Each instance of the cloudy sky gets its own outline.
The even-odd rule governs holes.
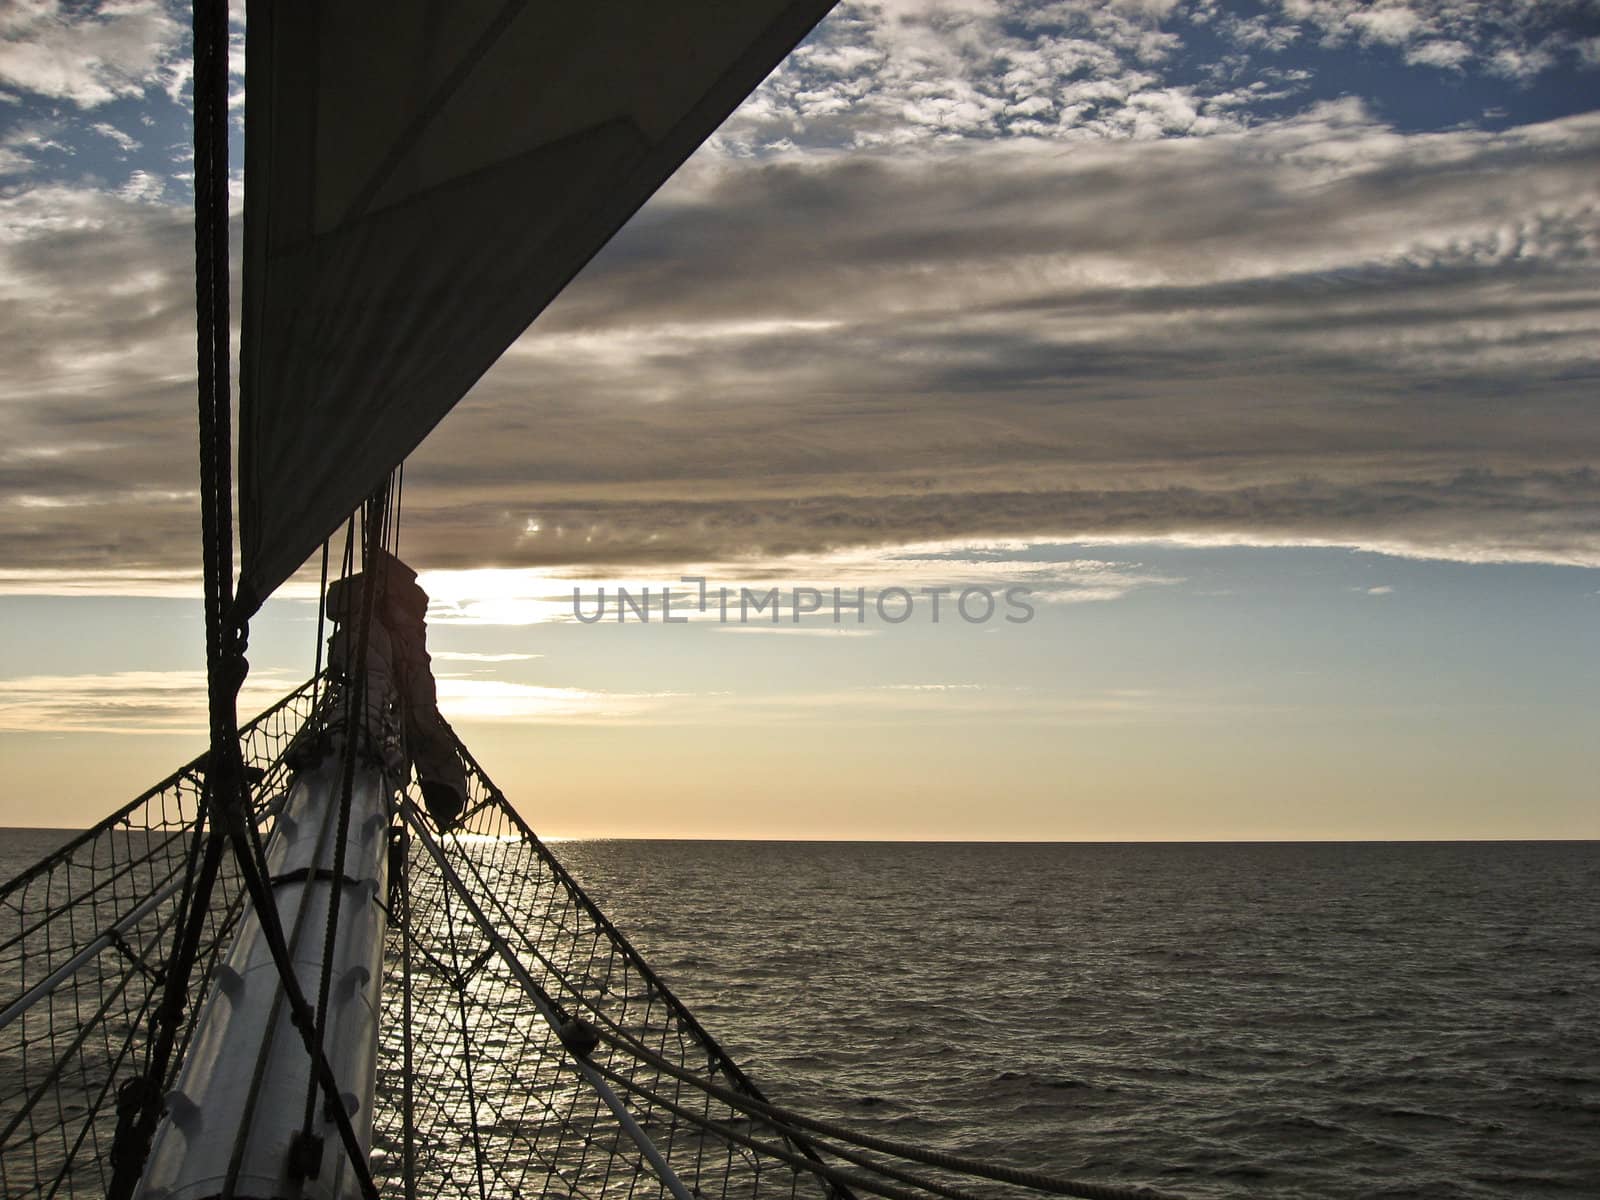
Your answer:
[[[432,590],[444,709],[535,823],[552,834],[1039,837],[1594,836],[1600,600],[1600,107],[1600,6],[1589,0],[922,2],[843,3],[609,246],[407,465],[402,547]],[[184,13],[161,2],[13,2],[0,11],[0,748],[0,822],[45,823],[37,798],[58,793],[73,821],[91,819],[192,753],[200,739],[187,35]],[[708,612],[683,625],[574,621],[570,590],[670,584],[683,575],[783,592],[788,609],[735,628]],[[256,622],[254,700],[309,672],[314,625],[303,578]],[[1027,588],[1032,620],[933,621],[927,587]],[[794,587],[867,589],[867,620],[791,612]],[[895,586],[922,603],[900,624],[870,606]]]

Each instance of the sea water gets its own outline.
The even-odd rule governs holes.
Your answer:
[[[881,1134],[1061,1174],[1153,1186],[1195,1197],[1600,1197],[1600,843],[988,844],[577,841],[554,847],[576,876],[711,1032],[776,1101]],[[10,877],[63,838],[35,831],[0,831],[0,881]]]
[[[1149,1184],[1192,1196],[1369,1197],[1600,1197],[1600,843],[1182,844],[924,844],[608,841],[558,845],[572,870],[709,1029],[776,1099],[908,1141],[928,1142],[1066,1175]]]

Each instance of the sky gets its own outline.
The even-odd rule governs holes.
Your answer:
[[[1600,545],[1600,5],[1588,0],[895,2],[841,4],[628,225],[427,440],[406,466],[401,548],[434,598],[430,635],[444,713],[536,828],[551,836],[1139,839],[1598,837]],[[186,14],[156,0],[13,1],[0,14],[0,826],[88,824],[199,751],[204,736],[195,436]],[[296,685],[315,661],[315,578],[303,571],[254,622],[247,710]],[[243,26],[235,26],[235,196],[242,195]],[[617,588],[653,599],[615,619]],[[775,587],[778,609],[738,612]]]

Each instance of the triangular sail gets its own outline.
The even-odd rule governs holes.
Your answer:
[[[349,0],[331,4],[251,4],[247,60],[245,247],[240,456],[240,512],[243,565],[237,615],[246,618],[416,445],[591,257],[821,17],[833,0],[742,0],[738,3],[534,5],[498,0]]]

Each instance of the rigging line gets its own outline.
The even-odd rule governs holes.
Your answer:
[[[471,854],[467,852],[457,833],[452,833],[450,844],[457,849],[467,870],[510,928],[519,931],[525,949],[561,986],[575,1005],[587,1010],[598,1020],[616,1029],[620,1037],[631,1042],[635,1041],[612,1015],[604,1011],[567,978],[566,974],[539,948],[521,922],[507,909],[498,889],[490,884],[483,876]],[[697,1047],[706,1053],[713,1073],[720,1069],[738,1084],[747,1085],[742,1076],[735,1076],[728,1069],[732,1063],[702,1043]],[[796,1131],[786,1129],[780,1131],[787,1141],[809,1157],[816,1157],[808,1138]],[[672,997],[656,984],[650,984],[668,1010],[682,1024],[681,1011],[666,1002]],[[562,1004],[541,989],[541,993],[552,1005],[559,1008]],[[844,1200],[851,1200],[848,1191],[841,1188],[837,1194]],[[604,936],[604,932],[597,928],[595,936],[597,940]]]
[[[951,1186],[875,1160],[857,1150],[848,1150],[841,1146],[822,1143],[822,1148],[829,1154],[886,1177],[918,1187],[949,1200],[980,1200],[972,1194]],[[786,1135],[791,1132],[788,1127],[778,1125],[778,1130]]]
[[[342,556],[341,579],[346,579],[354,572],[354,546],[355,538],[356,510],[353,509],[347,518],[345,534],[345,541]]]
[[[488,777],[467,746],[452,732],[453,745],[462,760],[479,780],[491,800],[573,899],[587,912],[595,924],[621,953],[626,963],[657,992],[678,1020],[705,1048],[714,1070],[721,1070],[734,1085],[758,1100],[766,1101],[764,1094],[659,977],[623,934],[594,902],[515,810],[505,800],[504,794]],[[520,930],[524,943],[531,945],[531,939],[515,920],[510,919],[494,888],[486,888],[486,892],[500,908],[512,928]],[[486,886],[469,854],[464,858],[481,885]],[[840,1187],[836,1192],[839,1200],[854,1200],[847,1189]],[[803,1140],[800,1148],[809,1156],[813,1153]]]
[[[57,1055],[49,1070],[36,1088],[24,1098],[23,1102],[0,1133],[0,1147],[6,1147],[15,1133],[60,1077],[72,1056],[77,1053],[125,990],[133,981],[144,977],[135,972],[124,972],[105,996],[97,1010],[86,1019],[78,1019],[78,1031],[64,1051]],[[171,913],[156,926],[153,932],[158,939],[175,924]],[[158,993],[161,989],[151,988],[146,992],[147,998]],[[55,1051],[54,1029],[51,1030],[51,1054]],[[137,1035],[135,1030],[130,1036],[130,1041]]]
[[[358,1185],[365,1200],[378,1200],[378,1194],[346,1109],[340,1098],[337,1080],[324,1054],[313,1051],[312,1041],[315,1017],[301,989],[284,937],[271,887],[240,839],[229,832],[239,873],[260,919],[261,928],[291,1010],[291,1023],[298,1031],[311,1061],[312,1071],[322,1086],[327,1102],[327,1110],[332,1116]],[[241,818],[235,811],[223,814],[236,826]]]
[[[651,1051],[636,1040],[595,1029],[599,1038],[663,1071],[690,1083],[733,1108],[775,1121],[796,1126],[865,1148],[958,1172],[1086,1200],[1178,1200],[1174,1197],[1145,1188],[1134,1188],[1058,1178],[1034,1171],[1018,1169],[863,1134],[850,1128],[814,1118],[717,1086]]]
[[[396,499],[397,468],[391,471],[386,481],[385,488],[382,547],[393,553],[391,541],[393,531],[394,511]]]
[[[88,1112],[71,1147],[63,1157],[62,1164],[45,1195],[46,1200],[51,1200],[60,1190],[63,1183],[78,1164],[77,1157],[87,1136],[94,1129],[95,1121],[117,1076],[137,1039],[137,1031],[159,992],[155,987],[147,990],[144,1000],[129,1023],[130,1031],[118,1052],[105,1069],[104,1081],[94,1100],[88,1107]]]
[[[253,1124],[253,1117],[271,1048],[275,1040],[285,993],[280,989],[275,991],[259,1047],[239,1128],[236,1133],[219,1200],[233,1200]],[[309,877],[302,889],[294,922],[289,937],[291,956],[299,949],[310,907],[308,900],[313,881]],[[319,830],[311,861],[315,863],[321,862],[329,833],[329,826],[324,816]]]
[[[215,173],[209,106],[215,103],[216,51],[214,0],[197,0],[193,11],[194,89],[195,228],[199,445],[202,494],[202,536],[204,560],[208,663],[215,663],[220,654],[219,633],[220,628],[217,568],[217,512],[215,379],[214,345],[210,326],[214,319],[213,274],[210,261],[215,249],[211,228],[210,182]]]
[[[189,907],[177,936],[160,1006],[156,1011],[155,1037],[142,1077],[142,1094],[136,1122],[127,1132],[132,1141],[119,1148],[114,1141],[112,1152],[113,1179],[107,1193],[111,1200],[126,1200],[133,1192],[142,1173],[161,1108],[160,1091],[166,1077],[167,1063],[176,1035],[177,1018],[186,999],[190,975],[210,902],[210,897],[222,859],[224,835],[213,824],[205,840],[204,854]]]
[[[888,1200],[924,1200],[921,1196],[876,1179],[841,1170],[740,1133],[724,1123],[708,1119],[651,1093],[622,1074],[605,1067],[595,1066],[596,1071],[612,1079],[631,1093],[641,1095],[678,1116],[710,1131],[723,1140],[741,1144],[761,1154],[777,1158],[794,1168],[808,1171],[832,1184],[847,1186],[884,1197]],[[962,1200],[978,1200],[978,1198],[958,1193]]]
[[[367,668],[371,628],[378,584],[377,573],[379,566],[376,540],[381,523],[373,509],[383,501],[376,495],[368,501],[363,518],[363,532],[365,540],[361,619],[354,663],[357,680],[350,689],[362,718],[359,725],[352,722],[346,728],[337,830],[334,848],[333,878],[344,877],[356,758],[361,752],[362,733],[375,742],[379,733],[367,729],[369,674]],[[325,1043],[329,1014],[332,973],[343,887],[331,888],[321,967],[313,1054],[321,1057]],[[310,1139],[315,1111],[316,1083],[309,1078],[301,1134]],[[388,703],[385,695],[379,703]]]
[[[616,1029],[620,1041],[641,1046],[610,1013],[604,1011],[568,979],[566,975],[534,942],[522,923],[507,908],[498,890],[484,878],[471,854],[466,851],[457,833],[452,835],[450,844],[456,847],[467,870],[510,928],[519,931],[525,949],[563,988],[570,1002],[588,1011],[596,1020]],[[787,1142],[815,1160],[815,1151],[808,1137],[791,1128],[785,1127],[778,1130]],[[698,1048],[706,1053],[713,1073],[720,1069],[737,1083],[744,1081],[726,1072],[729,1062],[701,1043]],[[681,1019],[678,1010],[667,1004],[671,1016]],[[848,1200],[849,1192],[841,1187],[836,1194]],[[663,1000],[669,997],[664,991],[656,989]],[[603,931],[596,929],[596,939],[604,936]],[[545,994],[554,1006],[561,1003]]]
[[[314,721],[318,715],[323,657],[330,546],[331,536],[323,541],[321,553],[321,567],[318,600],[318,609],[315,651],[315,667],[313,677],[313,691],[310,718]]]
[[[405,463],[404,459],[396,466],[395,491],[392,508],[393,512],[393,553],[399,558],[400,540],[400,531]]]
[[[434,861],[446,883],[460,898],[480,930],[506,964],[509,972],[533,1002],[540,1015],[552,1029],[560,1029],[561,1022],[547,995],[527,970],[505,939],[496,931],[427,828],[410,798],[401,794],[400,813]],[[573,1065],[611,1111],[625,1133],[638,1147],[665,1188],[678,1200],[692,1200],[691,1196],[651,1139],[645,1134],[621,1100],[599,1074],[588,1063],[569,1051]]]
[[[577,901],[597,927],[620,952],[629,965],[656,991],[678,1019],[703,1045],[712,1059],[741,1087],[760,1097],[759,1089],[670,990],[628,940],[548,849],[489,779],[478,762],[458,736],[453,738],[454,747],[472,773],[480,779],[492,801],[516,828],[567,893]],[[525,942],[531,943],[529,936],[510,915],[495,889],[488,887],[469,855],[465,857],[469,867],[513,928],[518,928]]]
[[[22,926],[17,934],[0,945],[0,953],[26,943],[28,939],[75,907],[109,903],[115,905],[121,897],[116,889],[119,882],[132,875],[136,879],[142,874],[152,887],[172,883],[180,868],[169,865],[173,858],[167,853],[172,841],[183,839],[184,831],[180,829],[165,840],[152,846],[142,855],[131,855],[98,882],[76,894],[70,895],[56,907],[49,909],[31,924]],[[13,1017],[9,1008],[6,1016],[0,1016],[0,1028]],[[204,808],[197,802],[196,822],[203,819]],[[59,855],[51,870],[63,865]],[[156,873],[163,870],[165,874],[157,882]],[[106,889],[111,889],[109,896],[100,896]],[[184,867],[189,862],[185,856]]]
[[[971,1194],[891,1165],[879,1162],[858,1151],[850,1151],[836,1144],[813,1143],[819,1150],[900,1182],[907,1183],[951,1200],[980,1200]],[[642,1085],[630,1081],[606,1067],[596,1067],[604,1074],[616,1079],[648,1100],[680,1113],[686,1121],[724,1137],[729,1130],[723,1123],[692,1110],[678,1110],[673,1103]],[[786,1144],[794,1145],[800,1134],[798,1130],[768,1117],[769,1127],[784,1137]]]
[[[180,880],[170,878],[151,895],[24,994],[0,1014],[0,1029],[6,1026],[53,993],[67,979],[121,938],[123,930],[133,928],[173,896],[181,884]]]
[[[445,890],[442,899],[448,930],[453,968],[455,997],[460,1023],[461,1047],[474,1155],[475,1174],[480,1200],[488,1200],[484,1174],[484,1155],[481,1139],[477,1090],[474,1084],[471,1054],[471,1041],[467,1015],[467,995],[460,967],[460,946],[456,931],[449,890]]]
[[[397,871],[399,879],[390,881],[397,889],[400,914],[402,977],[402,1049],[403,1053],[402,1096],[402,1173],[405,1200],[416,1200],[415,1108],[413,1046],[414,1006],[411,945],[412,939],[412,916],[409,877],[409,838],[404,826],[400,825],[391,831],[391,845],[398,845],[400,854],[391,856],[391,863]]]

